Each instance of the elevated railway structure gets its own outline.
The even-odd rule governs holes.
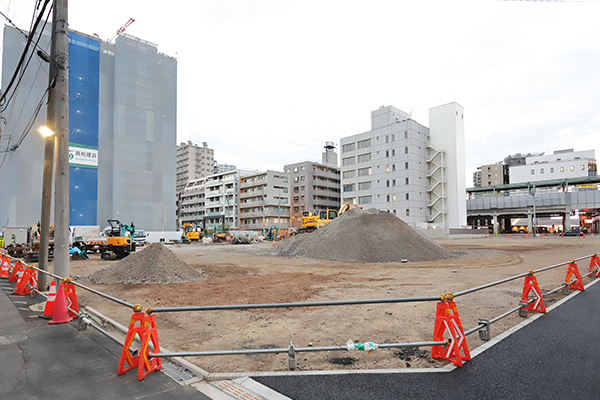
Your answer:
[[[468,224],[474,227],[488,227],[492,233],[509,233],[514,228],[511,221],[518,218],[527,222],[522,225],[527,227],[526,233],[541,233],[546,231],[540,222],[552,220],[562,227],[562,231],[566,232],[571,226],[571,217],[577,215],[581,225],[587,228],[588,232],[595,233],[600,232],[600,176],[595,176],[523,183],[471,188],[467,188],[467,218]]]

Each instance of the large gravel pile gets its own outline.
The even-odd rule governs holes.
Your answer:
[[[202,273],[198,271],[180,259],[164,245],[160,243],[153,243],[143,250],[134,252],[128,256],[104,269],[95,272],[89,276],[90,281],[100,284],[135,284],[154,283],[167,284],[191,282],[203,279]]]
[[[335,261],[366,262],[398,262],[405,260],[416,262],[453,258],[452,253],[416,232],[413,228],[392,214],[374,209],[364,210],[354,208],[341,215],[326,226],[312,233],[302,234],[286,239],[267,251],[269,255],[330,260]]]

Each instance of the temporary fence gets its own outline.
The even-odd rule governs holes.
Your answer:
[[[476,287],[438,296],[309,302],[173,307],[148,307],[143,313],[141,305],[135,305],[76,282],[68,277],[61,277],[30,265],[24,268],[16,286],[28,288],[31,295],[39,294],[49,298],[34,287],[31,270],[46,274],[61,281],[56,302],[69,301],[68,306],[62,306],[70,313],[61,317],[56,323],[69,322],[71,317],[79,317],[79,330],[90,326],[123,346],[117,373],[122,374],[132,369],[138,369],[138,379],[142,381],[149,372],[160,370],[162,366],[161,358],[176,357],[220,356],[287,353],[289,369],[296,369],[296,353],[340,351],[363,351],[370,352],[378,349],[430,347],[433,359],[446,360],[458,366],[471,359],[466,337],[478,331],[481,340],[489,340],[491,336],[491,325],[516,312],[522,317],[527,317],[529,312],[546,313],[544,298],[562,289],[565,294],[573,290],[584,291],[583,277],[600,278],[600,259],[597,254],[593,254],[530,271]],[[404,303],[437,302],[432,341],[389,343],[378,343],[372,342],[356,343],[350,339],[345,345],[314,347],[296,347],[291,341],[288,347],[272,348],[174,352],[161,352],[156,323],[156,314],[161,313],[293,308],[328,307]],[[479,318],[475,327],[465,331],[458,312],[457,298],[516,280],[524,277],[524,283],[519,305],[495,317],[488,319]],[[133,311],[124,341],[102,328],[101,322],[84,310],[79,311],[75,294],[75,286],[132,309]],[[567,265],[567,271],[563,284],[549,291],[541,291],[536,274]],[[576,262],[590,259],[587,273],[582,276]],[[141,341],[140,349],[132,349],[134,339]],[[0,253],[2,267],[10,257]],[[14,272],[9,261],[9,272]],[[21,260],[16,260],[15,269]],[[7,274],[2,270],[4,279]]]

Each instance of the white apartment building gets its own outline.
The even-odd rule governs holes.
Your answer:
[[[341,138],[342,202],[359,205],[364,208],[375,208],[392,213],[416,228],[451,228],[466,226],[466,217],[464,143],[464,120],[462,107],[455,102],[430,109],[430,129],[412,119],[410,114],[391,106],[383,107],[371,113],[371,131]]]
[[[573,149],[554,151],[554,154],[526,157],[526,165],[511,166],[509,170],[510,183],[521,183],[534,182],[592,176],[597,176],[597,164],[594,150],[578,151],[573,151]]]
[[[209,228],[224,224],[233,229],[239,228],[240,178],[255,172],[250,171],[235,170],[216,174],[188,182],[180,196],[179,227],[188,222],[199,228]]]
[[[179,193],[183,190],[188,181],[193,180],[211,175],[215,173],[214,162],[214,150],[207,147],[207,142],[203,142],[201,147],[189,141],[186,143],[182,142],[177,148],[177,156],[176,160],[177,164],[176,173],[176,192]]]
[[[290,226],[290,175],[283,172],[268,170],[267,171],[241,177],[240,190],[239,218],[240,224],[240,229],[260,231],[263,233],[272,226],[276,227],[284,233]]]

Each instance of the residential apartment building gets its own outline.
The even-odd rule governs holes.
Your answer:
[[[518,183],[535,182],[560,179],[593,176],[597,176],[597,163],[594,150],[578,151],[573,151],[573,149],[554,151],[554,154],[545,155],[541,154],[536,156],[526,157],[526,164],[509,167],[510,183]]]
[[[375,208],[392,213],[416,228],[436,227],[440,228],[463,227],[466,223],[464,144],[464,119],[462,107],[455,102],[430,109],[430,129],[412,119],[410,114],[391,106],[383,107],[371,113],[371,131],[342,138],[340,142],[341,150],[342,203],[355,203],[365,208]]]
[[[292,218],[291,225],[292,228],[300,228],[302,225],[302,211],[308,211],[315,212],[322,209],[338,209],[341,204],[341,187],[340,170],[337,166],[337,153],[333,152],[334,147],[332,142],[327,142],[322,157],[322,163],[307,161],[284,165],[284,171],[290,176],[291,182],[291,214]]]
[[[230,228],[236,229],[240,227],[239,211],[240,207],[240,179],[245,176],[256,173],[252,171],[234,170],[211,175],[190,181],[186,185],[180,196],[179,209],[179,228],[186,223],[190,223],[199,228],[209,228],[224,224]]]
[[[247,230],[252,230],[259,231],[263,233],[273,226],[279,228],[280,234],[286,232],[290,226],[290,176],[282,172],[267,170],[267,171],[245,176],[241,178],[240,189],[240,210],[239,214],[240,228]]]
[[[504,184],[505,170],[505,166],[501,163],[496,163],[498,164],[483,165],[477,168],[477,170],[474,174],[473,185],[475,187],[480,187],[495,186]]]
[[[176,190],[179,194],[189,181],[208,176],[218,172],[225,172],[223,171],[215,171],[214,150],[209,148],[207,142],[202,142],[202,146],[194,145],[191,140],[186,143],[182,142],[177,148],[177,173]]]
[[[218,173],[230,171],[235,170],[238,168],[234,165],[225,164],[221,164],[215,161],[214,168],[214,173]]]
[[[177,86],[177,59],[158,52],[157,45],[126,34],[119,35],[113,43],[77,31],[69,31],[69,94],[69,225],[105,225],[108,219],[117,219],[145,230],[175,230]],[[36,130],[47,122],[45,101],[37,113],[36,109],[48,86],[48,64],[33,53],[39,50],[31,45],[27,58],[30,62],[20,78],[21,89],[16,91],[9,108],[14,111],[2,115],[6,122],[0,140],[0,152],[6,152],[0,176],[0,185],[11,190],[0,190],[0,221],[3,226],[28,226],[40,220],[44,145],[45,139]],[[19,30],[5,25],[4,31],[2,61],[2,88],[6,87],[20,59],[26,41]],[[37,46],[49,53],[51,28],[48,24]],[[36,31],[33,42],[39,38]]]

